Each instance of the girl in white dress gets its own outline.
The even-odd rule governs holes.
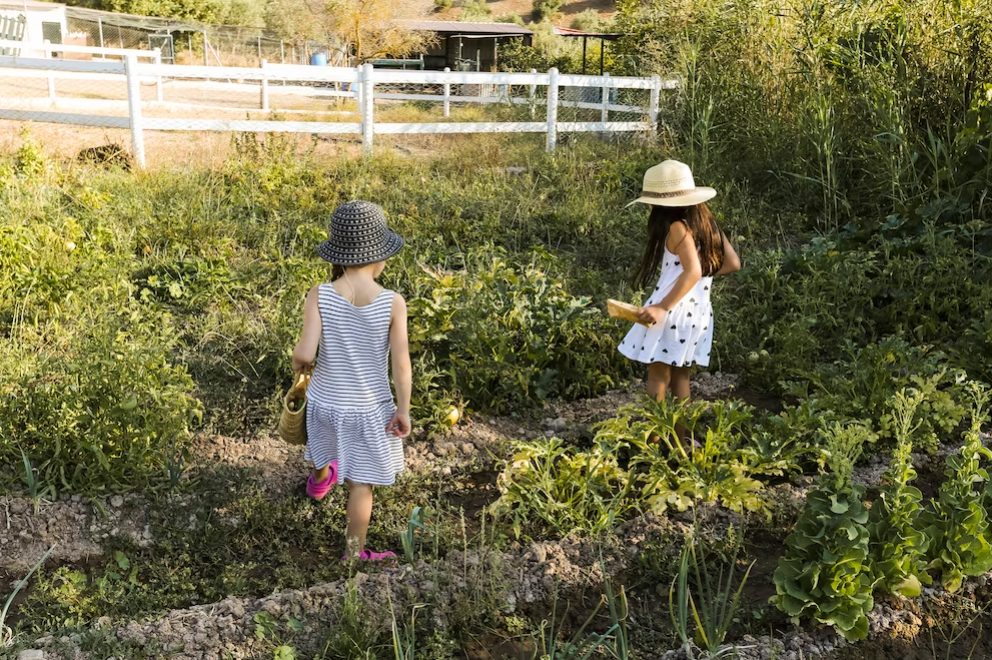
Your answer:
[[[640,322],[632,327],[619,346],[619,351],[628,358],[648,365],[647,389],[649,394],[658,400],[664,399],[670,389],[677,398],[688,399],[690,395],[690,369],[695,366],[708,366],[712,344],[714,321],[711,299],[712,277],[740,270],[739,258],[705,202],[717,194],[712,188],[696,187],[689,167],[677,161],[669,160],[646,171],[642,195],[636,201],[650,205],[647,244],[636,278],[643,287],[659,273],[656,285],[639,312]]]

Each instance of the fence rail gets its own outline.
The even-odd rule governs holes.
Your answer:
[[[100,53],[103,49],[85,47],[92,55],[117,55],[121,60],[69,60],[0,56],[0,118],[115,128],[130,128],[135,162],[144,166],[144,131],[199,131],[274,132],[361,135],[364,150],[372,151],[375,135],[481,133],[545,133],[547,150],[555,150],[560,132],[652,132],[657,124],[660,92],[676,84],[653,77],[578,76],[557,72],[503,73],[379,70],[368,64],[355,68],[309,66],[262,63],[260,67],[221,67],[162,64],[151,51]],[[439,108],[442,121],[393,121],[376,114],[410,102]],[[452,105],[467,107],[522,109],[491,117],[452,120]],[[39,89],[4,88],[4,82],[33,78],[48,79],[47,96]],[[142,86],[155,85],[155,98],[143,99]],[[340,115],[341,121],[310,120],[302,117]],[[263,118],[244,118],[247,109]],[[327,110],[329,99],[338,105],[336,110]],[[302,118],[294,120],[280,118],[294,113]],[[272,100],[277,97],[282,107],[276,110]],[[240,117],[228,117],[235,110]],[[559,116],[563,109],[571,115]]]

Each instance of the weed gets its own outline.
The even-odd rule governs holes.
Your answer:
[[[0,649],[7,648],[13,645],[14,637],[13,631],[6,624],[6,619],[11,606],[18,593],[25,588],[31,575],[41,567],[54,550],[54,546],[51,546],[21,580],[15,583],[13,590],[8,596],[0,613]]]

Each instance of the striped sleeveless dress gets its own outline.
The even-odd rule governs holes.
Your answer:
[[[390,326],[394,292],[385,289],[368,305],[357,307],[335,291],[332,284],[320,284],[318,288],[318,304],[322,327],[316,363],[308,390],[306,417],[308,440],[304,457],[320,469],[338,459],[338,478],[362,484],[391,485],[404,466],[402,441],[384,430],[396,410],[388,376]]]

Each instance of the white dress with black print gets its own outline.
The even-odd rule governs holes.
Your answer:
[[[665,318],[649,327],[635,323],[618,347],[621,354],[630,359],[647,364],[658,362],[678,367],[699,366],[708,366],[712,343],[714,321],[711,300],[712,277],[704,277],[673,307]],[[656,287],[643,306],[649,306],[660,302],[673,288],[683,269],[678,256],[669,251],[666,247],[663,255],[660,276]]]

